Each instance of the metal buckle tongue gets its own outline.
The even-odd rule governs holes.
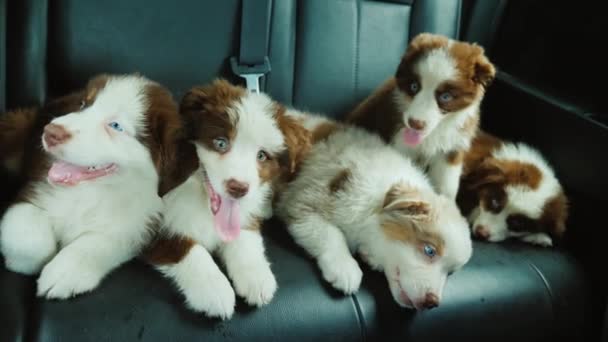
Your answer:
[[[231,57],[230,61],[232,70],[235,74],[245,79],[247,88],[250,92],[255,93],[260,93],[260,78],[266,74],[271,71],[270,63],[268,57],[264,57],[264,61],[262,64],[250,65],[243,65],[239,64],[236,57]]]

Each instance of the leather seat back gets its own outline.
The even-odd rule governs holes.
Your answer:
[[[37,104],[83,85],[88,78],[99,72],[121,73],[138,72],[167,85],[178,98],[193,85],[207,82],[220,75],[240,82],[230,71],[228,57],[238,54],[241,0],[205,1],[180,1],[179,5],[159,0],[108,1],[48,0],[23,0],[6,3],[8,16],[7,66],[7,104],[9,108],[27,104]],[[460,0],[404,0],[382,1],[354,0],[273,0],[269,53],[273,69],[264,88],[278,100],[290,105],[334,115],[349,109],[393,72],[410,38],[422,31],[439,32],[456,38],[459,28]]]

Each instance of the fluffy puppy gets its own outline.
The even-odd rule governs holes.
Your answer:
[[[462,154],[469,149],[470,143],[477,129],[479,118],[479,106],[486,88],[495,77],[495,69],[486,57],[482,48],[476,45],[452,40],[442,36],[430,34],[420,34],[412,40],[398,67],[395,76],[389,79],[378,89],[354,109],[346,118],[348,122],[380,135],[385,142],[389,143],[423,167],[428,168],[428,174],[436,190],[451,198],[455,198],[458,190],[459,180],[462,170]]]
[[[229,318],[234,312],[235,292],[251,305],[261,306],[270,302],[278,286],[265,255],[265,250],[260,230],[262,217],[269,206],[274,181],[284,172],[290,172],[300,151],[307,145],[308,132],[294,120],[284,114],[285,110],[263,94],[256,94],[222,80],[217,80],[210,85],[192,88],[183,98],[180,109],[189,131],[188,139],[194,144],[200,163],[199,169],[187,181],[165,196],[164,221],[162,235],[146,253],[146,258],[166,276],[174,281],[185,297],[187,306],[212,317]],[[213,260],[211,254],[216,252],[223,262],[235,290]]]
[[[298,174],[281,194],[275,208],[278,215],[287,223],[288,229],[297,242],[315,258],[326,281],[347,294],[358,291],[363,273],[351,253],[358,252],[373,269],[385,272],[394,300],[400,305],[409,308],[426,309],[438,306],[448,274],[461,268],[469,259],[472,253],[471,239],[467,224],[453,201],[442,195],[437,195],[424,174],[408,160],[386,144],[377,136],[355,127],[340,126],[320,117],[311,116],[303,122],[311,131],[315,145],[301,165]]]
[[[479,239],[494,242],[500,241],[513,237],[535,245],[552,246],[554,239],[562,237],[566,229],[566,222],[568,214],[568,201],[561,186],[550,165],[537,150],[525,144],[505,142],[481,130],[473,141],[471,149],[465,156],[465,164],[461,188],[458,198],[459,204],[471,223],[473,234]]]
[[[26,184],[0,221],[0,247],[8,269],[25,274],[41,273],[38,279],[38,295],[48,298],[66,298],[94,289],[110,271],[137,254],[148,239],[148,226],[158,220],[162,205],[161,195],[184,180],[188,174],[188,167],[175,168],[174,160],[180,150],[181,128],[178,111],[170,93],[158,84],[140,76],[101,75],[92,79],[84,90],[66,98],[61,108],[73,108],[73,112],[55,118],[45,125],[40,124],[47,119],[36,115],[23,119],[36,123],[28,129],[7,125],[18,133],[11,141],[14,145],[6,149],[8,155],[16,156],[16,170],[23,172]],[[18,134],[33,135],[19,138]],[[18,122],[14,113],[12,123]],[[183,141],[184,149],[190,148]]]

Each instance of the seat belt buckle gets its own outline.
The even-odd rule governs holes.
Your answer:
[[[271,71],[270,63],[268,57],[264,57],[264,61],[262,64],[250,65],[239,64],[239,63],[236,57],[231,57],[230,60],[231,66],[233,73],[245,79],[247,89],[254,93],[260,93],[260,78],[262,77]]]

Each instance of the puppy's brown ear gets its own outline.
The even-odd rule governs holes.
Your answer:
[[[99,91],[104,88],[108,81],[112,77],[108,74],[98,74],[89,80],[85,89],[84,99],[85,103],[89,104],[94,101]]]
[[[240,99],[246,95],[246,89],[242,87],[234,85],[223,79],[217,79],[207,85],[193,87],[185,94],[180,103],[180,113],[185,126],[187,130],[187,138],[194,140],[200,132],[201,124],[209,120],[221,122],[222,126],[227,125],[231,125],[229,116],[226,112],[227,108],[231,107]]]
[[[493,158],[488,158],[481,163],[465,177],[463,179],[463,185],[468,189],[476,191],[483,187],[490,185],[496,185],[504,183],[506,180],[506,175],[500,166],[500,164]]]
[[[166,150],[165,156],[167,156],[163,161],[158,190],[158,195],[161,197],[187,180],[199,167],[199,161],[196,152],[195,146],[191,143],[182,139],[180,139]]]
[[[418,191],[402,184],[394,184],[386,194],[382,210],[387,214],[391,216],[404,218],[408,220],[422,222],[430,220],[431,216],[431,205],[428,201],[424,200]]]
[[[183,126],[179,116],[176,104],[167,90],[158,85],[151,85],[146,88],[149,105],[147,116],[148,122],[148,134],[141,138],[146,139],[147,145],[150,149],[155,166],[159,175],[158,193],[161,197],[185,181],[199,167],[199,162],[194,145],[187,140]]]
[[[290,178],[296,174],[302,161],[303,161],[312,148],[312,139],[311,132],[308,130],[295,118],[286,114],[286,108],[280,105],[276,105],[275,116],[279,128],[283,134],[285,143],[287,148],[286,152],[279,160],[281,167],[285,172],[287,177]]]
[[[540,219],[543,231],[547,232],[552,238],[562,238],[566,230],[566,223],[568,216],[569,207],[568,200],[564,193],[560,192],[559,194],[547,201],[543,209],[543,214]]]
[[[53,118],[79,111],[81,109],[81,105],[86,95],[84,89],[61,97],[55,98],[45,103],[41,110],[43,114],[50,118]]]
[[[474,66],[474,72],[473,81],[481,85],[486,88],[492,83],[495,77],[496,71],[494,66],[485,55],[483,48],[476,45],[473,46],[476,47],[481,51],[477,55]]]

